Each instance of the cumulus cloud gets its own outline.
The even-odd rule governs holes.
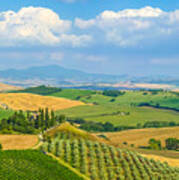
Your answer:
[[[85,20],[77,18],[75,21],[75,26],[82,30],[89,30],[91,27],[93,34],[101,32],[97,34],[104,34],[104,39],[108,42],[122,46],[133,46],[137,45],[142,42],[143,43],[153,40],[165,39],[166,37],[175,36],[179,33],[179,10],[171,12],[165,12],[158,8],[145,7],[140,9],[128,9],[116,12],[112,11],[105,11],[100,14],[94,19]]]
[[[72,22],[70,21],[61,19],[56,13],[51,10],[47,8],[35,7],[27,7],[23,8],[17,12],[12,11],[0,12],[0,46],[7,46],[22,45],[25,43],[36,45],[58,45],[69,44],[73,46],[79,46],[84,45],[86,41],[90,41],[92,39],[87,35],[77,35],[70,33],[72,26]]]

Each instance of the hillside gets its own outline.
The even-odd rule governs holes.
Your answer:
[[[0,152],[0,179],[3,180],[33,180],[31,179],[38,180],[70,180],[83,180],[83,179],[60,163],[50,157],[46,155],[41,152],[35,150],[15,151],[10,150],[12,151],[4,151]]]
[[[18,81],[19,85],[20,83],[22,84],[26,81],[31,81],[31,84],[33,84],[33,80],[44,81],[48,84],[72,84],[72,82],[86,82],[84,83],[91,82],[104,82],[102,81],[109,82],[117,82],[117,81],[126,79],[128,77],[125,75],[116,75],[96,74],[88,73],[81,71],[73,69],[68,69],[60,66],[54,65],[50,65],[48,66],[34,67],[30,67],[26,69],[9,69],[2,71],[0,71],[0,77],[5,80]]]
[[[61,91],[50,94],[50,96],[58,97],[62,97],[74,100],[83,98],[84,97],[89,97],[91,95],[95,94],[96,92],[91,90],[87,90],[73,89],[62,89]]]
[[[113,147],[103,143],[87,140],[83,138],[77,138],[70,133],[58,133],[53,139],[47,141],[42,145],[41,150],[54,154],[57,158],[61,159],[79,171],[87,176],[92,180],[116,180],[120,179],[127,180],[131,180],[163,179],[170,180],[168,179],[178,180],[179,176],[179,169],[171,167],[166,163],[159,162],[145,158],[134,152]]]
[[[143,146],[147,146],[150,139],[153,138],[160,140],[161,140],[162,146],[166,145],[165,144],[165,139],[170,138],[168,137],[179,138],[179,127],[171,127],[169,128],[150,128],[142,129],[128,130],[119,132],[109,133],[102,133],[109,139],[112,144],[116,145],[123,144],[123,142],[127,142],[130,146],[132,144],[136,147]]]
[[[78,93],[78,100],[87,103],[93,104],[93,106],[88,106],[74,107],[69,109],[63,110],[58,111],[57,113],[65,114],[69,117],[74,118],[81,118],[87,121],[99,122],[102,123],[109,122],[116,126],[132,126],[136,127],[137,125],[142,126],[147,122],[155,121],[167,123],[165,122],[171,122],[179,123],[179,112],[175,109],[179,108],[179,95],[172,92],[162,91],[131,91],[121,91],[122,93],[116,97],[104,95],[102,91],[91,91],[91,94],[83,95],[82,90],[78,91],[79,90],[74,90],[77,95]],[[67,95],[69,91],[73,90],[63,90],[60,92],[53,95],[59,97],[64,95],[69,98],[72,98],[72,95]],[[142,104],[148,104],[148,106],[142,106]]]
[[[82,138],[92,140],[97,140],[97,137],[96,137],[91,134],[87,132],[77,128],[71,125],[71,124],[67,122],[65,123],[64,123],[59,126],[55,127],[51,129],[46,132],[46,136],[55,137],[56,134],[61,133],[69,133],[76,137],[77,138]]]
[[[72,107],[84,105],[85,104],[79,101],[74,101],[62,98],[49,97],[45,96],[37,95],[33,94],[19,93],[4,93],[0,94],[0,103],[1,105],[4,104],[10,108],[10,109],[17,110],[37,110],[40,108],[44,108],[48,107],[50,109],[56,110],[69,108]]]
[[[0,143],[2,144],[3,150],[21,150],[28,149],[33,147],[37,144],[39,140],[38,141],[38,136],[36,135],[1,135],[0,133]]]
[[[15,93],[29,93],[43,95],[47,95],[52,94],[58,92],[62,91],[61,90],[61,88],[54,87],[41,85],[42,86],[30,87],[20,90],[16,91],[12,91]]]
[[[20,90],[23,88],[19,87],[6,84],[0,83],[0,92],[14,90]]]

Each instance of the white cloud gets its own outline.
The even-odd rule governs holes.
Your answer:
[[[146,7],[139,9],[128,9],[116,12],[112,11],[105,11],[100,14],[94,19],[85,20],[77,18],[75,21],[75,26],[79,28],[84,31],[86,30],[88,31],[91,27],[91,33],[95,35],[96,34],[101,35],[103,34],[104,39],[107,43],[111,43],[116,44],[120,46],[133,46],[144,43],[148,43],[148,41],[154,41],[158,40],[163,39],[170,36],[177,36],[179,29],[179,10],[171,12],[165,12],[158,8]],[[99,37],[95,37],[95,39]]]
[[[47,45],[58,45],[69,44],[73,46],[79,46],[83,45],[84,41],[87,40],[87,41],[91,38],[86,38],[86,35],[79,35],[79,36],[70,33],[72,22],[67,20],[62,20],[56,13],[51,10],[47,8],[37,7],[27,7],[23,8],[17,12],[10,11],[2,12],[0,14],[0,46],[7,46],[22,45],[25,43],[36,45],[40,44]],[[73,41],[77,41],[76,43]]]
[[[99,55],[89,54],[77,53],[79,54],[74,54],[74,56],[76,59],[83,60],[91,62],[103,62],[108,61],[108,58],[105,56]]]

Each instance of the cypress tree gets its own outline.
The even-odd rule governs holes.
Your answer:
[[[45,110],[45,127],[48,128],[49,128],[50,124],[50,122],[49,119],[50,121],[49,115],[49,111],[47,107]]]
[[[56,123],[55,114],[53,110],[51,110],[51,118],[50,125],[51,127],[55,125]]]

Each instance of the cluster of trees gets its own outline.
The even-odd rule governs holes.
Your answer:
[[[161,144],[161,141],[159,140],[157,140],[153,138],[149,140],[148,144],[149,144],[148,148],[150,149],[157,150],[165,149],[170,150],[178,150],[179,148],[179,139],[175,138],[167,138],[165,141],[165,147],[163,148]]]
[[[0,152],[2,149],[2,144],[0,144]]]
[[[41,85],[41,86],[27,88],[23,90],[19,90],[18,92],[35,93],[33,94],[47,95],[58,92],[62,90],[61,88],[53,87]]]
[[[102,132],[114,132],[124,130],[131,129],[135,129],[135,127],[133,126],[115,126],[111,123],[109,122],[103,123],[90,121],[86,121],[80,125],[80,128],[87,131]]]
[[[21,111],[16,111],[13,115],[6,119],[5,118],[1,120],[0,125],[0,129],[1,133],[13,133],[14,131],[16,132],[32,134],[40,132],[45,130],[56,125],[65,121],[65,116],[61,115],[60,116],[56,116],[53,110],[49,111],[47,107],[46,109],[39,109],[38,111],[32,112],[29,111],[25,112]]]
[[[107,96],[116,97],[126,94],[125,93],[124,91],[112,90],[104,90],[103,93],[103,95]]]
[[[171,150],[179,150],[179,139],[175,138],[169,138],[165,140],[166,145],[166,149]]]
[[[141,107],[146,106],[155,108],[162,109],[171,110],[179,112],[179,109],[178,108],[174,108],[165,106],[165,107],[160,105],[159,103],[153,104],[149,102],[142,102],[138,104],[138,107]]]
[[[179,126],[179,124],[176,123],[171,121],[172,122],[158,121],[149,121],[144,123],[143,125],[139,123],[135,126],[115,126],[111,123],[109,122],[103,123],[92,121],[85,121],[84,119],[80,118],[73,119],[67,118],[67,122],[68,121],[72,123],[75,123],[80,124],[80,128],[87,131],[96,132],[113,132],[125,130],[130,129],[148,128],[155,128],[168,127]]]
[[[155,150],[161,150],[162,149],[161,142],[160,140],[157,140],[153,138],[151,139],[150,139],[148,143],[149,143],[149,148]]]
[[[143,128],[157,128],[166,127],[170,127],[179,126],[179,124],[176,123],[172,121],[168,122],[164,121],[148,121],[147,123],[146,121],[142,127]]]

